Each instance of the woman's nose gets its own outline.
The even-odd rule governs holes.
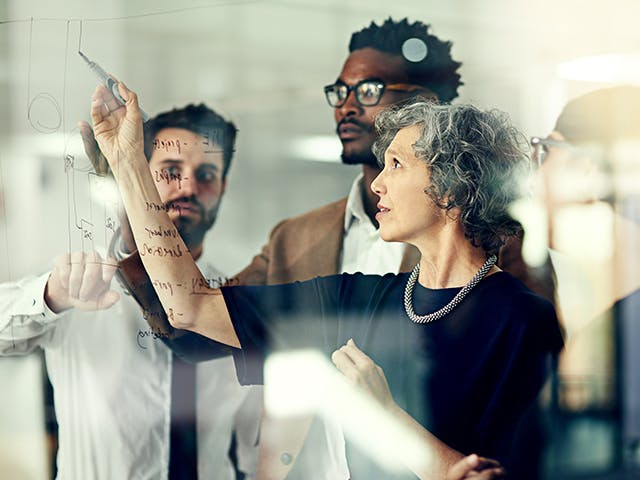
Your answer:
[[[381,196],[384,190],[384,181],[383,177],[384,171],[383,169],[376,177],[372,182],[370,187],[373,192],[374,193],[379,196]]]

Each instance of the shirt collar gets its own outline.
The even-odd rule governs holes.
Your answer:
[[[354,220],[363,221],[369,221],[365,212],[362,197],[362,193],[364,174],[361,172],[353,181],[349,195],[348,195],[345,213],[344,230],[347,231]]]

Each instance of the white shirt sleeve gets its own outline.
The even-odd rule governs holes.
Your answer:
[[[236,452],[238,467],[245,475],[245,480],[251,480],[256,479],[258,458],[258,440],[263,407],[263,387],[256,385],[239,387],[246,391],[246,397],[235,414],[234,424],[236,437]]]
[[[49,339],[58,320],[63,315],[53,313],[46,304],[44,300],[44,291],[50,272],[37,277],[29,277],[16,282],[9,282],[0,284],[0,355],[16,355],[28,353],[33,350],[36,346],[41,345]]]

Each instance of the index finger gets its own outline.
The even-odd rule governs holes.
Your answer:
[[[125,119],[131,121],[135,123],[142,120],[142,115],[140,110],[138,101],[137,94],[126,86],[124,82],[120,81],[117,85],[119,93],[126,102],[126,112]]]
[[[373,360],[361,350],[358,348],[353,339],[349,339],[345,345],[341,349],[359,368],[366,367],[370,366],[374,364]]]
[[[479,458],[475,453],[464,458],[457,462],[449,469],[447,473],[446,480],[460,480],[464,478],[466,474],[467,474],[474,470],[479,464]]]
[[[114,258],[110,257],[103,259],[99,252],[94,251],[87,255],[87,264],[91,264],[96,266],[99,271],[99,276],[102,282],[108,287],[118,267],[118,263]]]
[[[481,471],[474,470],[470,477],[467,478],[477,480],[497,480],[506,478],[506,474],[505,470],[501,467],[496,467],[489,469],[484,469]]]
[[[113,278],[118,268],[118,264],[115,259],[111,258],[106,258],[108,259],[102,261],[102,278],[105,283],[109,284]]]
[[[491,468],[501,467],[501,465],[499,461],[490,458],[482,457],[478,457],[478,465],[474,469],[478,471]]]
[[[331,359],[334,364],[338,369],[342,373],[346,375],[354,370],[355,365],[349,356],[341,349],[337,349],[332,353]]]

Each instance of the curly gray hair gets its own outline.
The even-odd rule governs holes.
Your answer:
[[[438,207],[449,213],[454,209],[458,209],[458,219],[462,224],[466,238],[475,246],[481,247],[489,254],[497,253],[507,237],[518,233],[522,227],[508,214],[508,208],[520,195],[520,183],[529,168],[527,139],[511,124],[507,115],[497,110],[483,111],[471,105],[444,105],[426,101],[412,103],[393,107],[380,113],[375,120],[378,137],[373,150],[380,164],[384,165],[384,153],[400,129],[415,125],[422,125],[422,131],[413,148],[417,158],[424,160],[429,169],[431,184],[424,189]]]

